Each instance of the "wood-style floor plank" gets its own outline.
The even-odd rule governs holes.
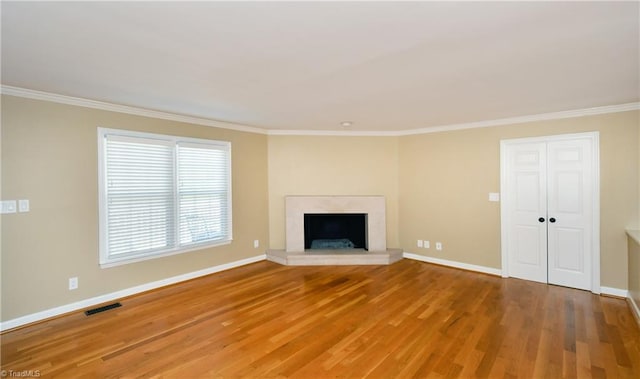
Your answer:
[[[625,300],[594,295],[588,292],[514,279],[506,279],[408,260],[403,260],[390,266],[333,266],[287,267],[264,261],[124,299],[121,307],[88,317],[80,312],[1,334],[2,369],[16,373],[36,369],[44,377],[109,377],[322,378],[494,378],[576,378],[595,377],[640,378],[640,330]]]

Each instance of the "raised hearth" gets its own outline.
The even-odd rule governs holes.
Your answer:
[[[286,250],[269,250],[266,254],[267,260],[286,265],[386,265],[402,260],[402,251],[398,249],[386,249],[386,229],[385,198],[381,196],[287,196],[285,200],[286,222]],[[363,244],[355,241],[354,245],[361,244],[363,248],[333,249],[305,249],[305,215],[324,215],[332,216],[341,214],[358,215],[363,217],[365,230]],[[330,241],[335,238],[343,239],[342,235],[327,234],[319,236]],[[358,240],[357,236],[348,238]]]
[[[352,249],[347,252],[332,250],[308,250],[304,252],[287,252],[283,250],[268,250],[266,254],[267,260],[284,265],[295,266],[336,265],[388,265],[397,262],[403,258],[401,249],[389,249],[385,251],[374,252],[361,249]]]

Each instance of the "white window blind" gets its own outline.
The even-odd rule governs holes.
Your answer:
[[[224,240],[228,234],[229,224],[224,221],[228,219],[227,206],[228,200],[227,196],[228,170],[228,156],[227,152],[211,146],[189,143],[178,143],[178,184],[180,219],[180,243],[185,245],[214,240]]]
[[[107,227],[108,252],[110,257],[118,257],[166,249],[173,245],[174,225],[172,218],[174,207],[173,180],[174,176],[172,147],[161,141],[140,138],[134,139],[115,135],[107,138],[106,158]]]
[[[230,144],[226,142],[181,138],[177,137],[99,128],[100,157],[100,265],[116,264],[183,252],[200,246],[227,243],[231,240],[231,225]]]

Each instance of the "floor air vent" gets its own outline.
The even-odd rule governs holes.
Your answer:
[[[88,310],[84,312],[86,316],[90,316],[91,315],[109,310],[115,308],[121,307],[123,305],[122,304],[118,302],[116,303],[115,303],[100,307]]]

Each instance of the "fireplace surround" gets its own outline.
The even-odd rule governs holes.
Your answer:
[[[285,201],[286,223],[286,252],[305,252],[304,223],[304,214],[365,214],[367,219],[366,232],[366,245],[370,252],[386,252],[386,227],[385,200],[383,196],[286,196]]]

